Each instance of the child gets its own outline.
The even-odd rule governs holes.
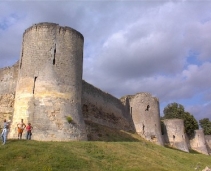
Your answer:
[[[4,119],[4,124],[3,129],[1,134],[3,145],[5,145],[7,139],[7,135],[9,127],[9,125],[6,121],[6,119]]]

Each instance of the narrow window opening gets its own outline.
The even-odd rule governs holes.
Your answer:
[[[55,65],[55,61],[56,51],[56,43],[55,45],[54,52],[53,61],[53,65]]]
[[[145,125],[143,124],[142,130],[144,134]]]
[[[22,54],[20,62],[20,70],[22,66],[22,63],[23,51]]]
[[[145,111],[149,111],[150,105],[147,105],[147,109],[146,107]]]
[[[175,140],[175,135],[173,135],[173,140]]]
[[[37,77],[35,77],[34,80],[33,93],[34,95],[35,88],[35,84]]]

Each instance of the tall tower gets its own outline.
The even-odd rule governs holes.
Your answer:
[[[81,106],[82,80],[83,47],[84,38],[82,34],[75,30],[69,27],[62,27],[57,24],[51,23],[40,23],[32,26],[25,31],[23,35],[22,51],[19,66],[19,70],[18,81],[16,89],[16,93],[13,119],[9,135],[10,138],[17,138],[17,124],[22,118],[25,123],[31,122],[33,128],[33,139],[38,140],[47,141],[51,140],[56,141],[83,140],[87,140],[84,121],[82,117]]]
[[[128,96],[129,99],[130,111],[135,128],[136,132],[144,138],[148,140],[157,143],[155,144],[163,145],[163,139],[161,133],[160,115],[159,108],[159,102],[157,98],[151,96],[151,94],[147,93],[139,93],[133,96]]]

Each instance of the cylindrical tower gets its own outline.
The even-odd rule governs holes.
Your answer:
[[[165,130],[164,128],[164,131],[165,143],[169,144],[173,147],[181,150],[186,152],[190,152],[189,151],[186,139],[185,132],[184,124],[184,120],[180,119],[165,119],[167,120],[163,120]]]
[[[192,149],[197,151],[203,154],[204,154],[208,155],[208,151],[206,145],[205,138],[204,134],[203,129],[199,129],[201,130],[195,130],[194,133],[194,138],[193,136],[190,140],[190,146]]]
[[[130,111],[133,121],[136,131],[136,132],[144,138],[148,140],[157,143],[155,144],[163,145],[163,141],[161,133],[160,115],[159,108],[159,102],[157,98],[151,96],[151,94],[147,93],[139,93],[133,96],[128,96],[130,105]]]
[[[32,26],[25,31],[23,36],[22,51],[19,66],[19,72],[15,101],[14,114],[9,135],[10,138],[17,138],[17,124],[22,118],[25,123],[30,122],[34,128],[33,133],[33,139],[37,140],[50,141],[86,140],[87,139],[84,122],[82,117],[81,106],[82,80],[83,47],[84,38],[82,34],[75,30],[69,27],[62,27],[57,24],[51,23],[40,23]]]

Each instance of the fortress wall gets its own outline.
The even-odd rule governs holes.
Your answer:
[[[208,154],[208,152],[206,146],[204,133],[202,128],[201,130],[196,130],[195,129],[193,138],[190,139],[190,146],[192,149],[197,151],[203,154],[209,155]]]
[[[83,80],[82,93],[83,91],[82,100],[82,105],[83,103],[82,109],[84,118],[86,122],[87,123],[92,122],[112,128],[129,131],[130,130],[134,130],[134,129],[131,125],[132,121],[130,115],[126,112],[125,107],[121,102],[120,100],[107,93],[104,92],[90,84],[84,81]],[[87,130],[90,135],[91,131]]]
[[[163,120],[164,126],[164,134],[165,140],[164,138],[165,143],[166,143],[175,148],[179,149],[183,151],[189,152],[186,138],[184,124],[184,120],[180,119],[165,119],[167,120]]]
[[[25,123],[31,122],[34,128],[33,139],[38,140],[47,141],[51,140],[55,141],[86,140],[85,126],[81,111],[82,72],[83,50],[83,36],[75,30],[69,27],[62,27],[57,24],[51,23],[40,23],[32,26],[25,31],[23,36],[22,51],[20,61],[18,83],[16,88],[16,92],[14,114],[9,138],[17,138],[16,124],[23,118]],[[71,118],[74,120],[69,123],[67,117]]]
[[[207,149],[209,154],[211,154],[211,135],[205,135],[205,141]]]
[[[17,63],[10,67],[2,68],[0,70],[0,121],[2,124],[3,119],[11,120],[13,112],[14,103],[15,97],[15,90],[17,81],[18,73],[18,61]]]
[[[130,111],[136,131],[136,132],[144,138],[148,140],[156,143],[160,145],[163,145],[163,138],[161,132],[160,115],[159,106],[159,102],[157,98],[151,96],[151,94],[147,93],[139,93],[133,96],[127,96],[128,100],[129,98]]]

